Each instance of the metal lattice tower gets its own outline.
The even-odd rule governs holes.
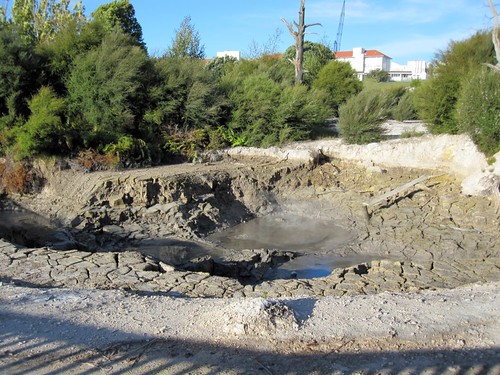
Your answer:
[[[338,29],[335,42],[334,43],[334,52],[338,52],[340,49],[343,31],[345,15],[345,5],[346,1],[344,0],[343,3]]]

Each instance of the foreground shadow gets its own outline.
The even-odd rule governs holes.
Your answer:
[[[464,374],[498,374],[500,370],[500,349],[414,351],[338,352],[329,352],[298,354],[281,354],[172,338],[164,339],[157,336],[146,336],[121,330],[110,330],[65,320],[63,321],[28,313],[12,312],[2,307],[0,314],[0,373],[11,374],[131,374],[189,374],[193,373],[214,374],[330,374],[372,373],[395,374],[439,374],[443,373]]]

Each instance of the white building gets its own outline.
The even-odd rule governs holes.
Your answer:
[[[413,61],[408,61],[407,65],[402,65],[392,62],[390,72],[392,82],[393,81],[423,80],[427,79],[428,69],[428,65],[425,61],[421,60],[417,60]]]
[[[218,52],[216,53],[216,57],[221,58],[230,57],[234,58],[239,61],[241,59],[241,55],[240,51],[221,51],[223,52]]]
[[[407,81],[415,79],[423,80],[427,78],[427,65],[425,61],[409,61],[407,65],[401,65],[394,63],[390,57],[376,50],[366,50],[363,48],[355,48],[351,51],[340,51],[335,53],[335,56],[338,61],[348,61],[356,71],[359,79],[363,80],[366,75],[370,72],[377,69],[388,72],[391,76],[391,80],[396,81]]]

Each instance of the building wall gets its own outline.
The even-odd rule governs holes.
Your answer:
[[[392,62],[391,58],[377,51],[370,51],[369,55],[366,50],[362,48],[354,48],[352,52],[339,52],[336,60],[349,62],[356,71],[359,79],[363,80],[365,75],[374,70],[379,69],[390,73],[392,81],[407,81],[416,79],[421,80],[427,79],[427,64],[424,60],[410,61],[406,65],[402,65]]]
[[[216,53],[216,57],[222,58],[227,57],[232,57],[237,59],[235,60],[239,60],[241,59],[241,55],[240,51],[221,51],[223,52],[218,52]]]

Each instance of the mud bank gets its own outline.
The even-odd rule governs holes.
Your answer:
[[[216,163],[85,174],[62,165],[38,165],[46,183],[42,192],[2,202],[4,211],[20,211],[25,219],[6,225],[0,241],[0,329],[0,373],[159,373],[283,374],[306,373],[331,374],[362,373],[497,373],[499,369],[499,209],[493,197],[463,195],[462,179],[445,168],[389,167],[372,161],[348,161],[321,149],[298,145],[294,148],[303,156],[295,158],[286,151],[242,155],[238,152]],[[323,277],[291,277],[268,280],[258,278],[276,262],[292,263],[303,249],[240,249],[222,248],[209,237],[243,222],[278,212],[337,225],[352,235],[347,242],[315,249],[312,255],[343,258],[365,257],[363,261],[339,267]],[[422,176],[431,176],[423,183],[366,209],[364,203]],[[160,261],[158,248],[172,255],[185,254],[190,262]],[[238,273],[220,276],[220,269]]]

